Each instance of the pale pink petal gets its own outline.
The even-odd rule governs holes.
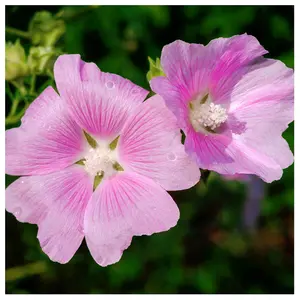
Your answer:
[[[152,179],[159,184],[166,190],[178,190],[190,188],[198,182],[200,178],[200,172],[195,162],[189,158],[185,151],[184,147],[181,143],[181,134],[174,115],[166,108],[163,99],[157,95],[152,97],[145,102],[130,116],[123,129],[120,136],[118,148],[120,163],[125,169],[141,174]]]
[[[212,98],[216,100],[224,96],[228,91],[228,89],[239,81],[243,74],[240,70],[245,66],[266,54],[267,52],[260,44],[254,36],[245,34],[241,35],[237,35],[227,39],[225,44],[223,43],[224,39],[223,38],[221,44],[212,41],[206,48],[208,54],[217,53],[215,57],[211,55],[216,60],[210,74],[209,87],[209,91]],[[214,49],[219,47],[221,49]]]
[[[204,135],[190,130],[186,136],[185,145],[187,152],[198,161],[197,162],[200,168],[215,171],[221,174],[227,174],[232,175],[237,173],[242,174],[255,174],[263,179],[264,181],[269,182],[280,179],[282,175],[282,168],[278,165],[274,159],[257,150],[251,145],[246,145],[236,139],[236,136],[231,136],[216,134]]]
[[[62,169],[74,163],[81,158],[81,154],[86,144],[84,136],[82,131],[70,116],[65,106],[52,87],[48,87],[43,92],[28,108],[22,120],[22,125],[18,128],[14,128],[6,131],[6,173],[13,175],[24,175],[45,174]]]
[[[285,98],[275,97],[271,100],[267,101],[256,102],[246,106],[242,106],[235,110],[233,122],[229,120],[228,125],[229,128],[234,131],[237,126],[236,124],[243,124],[243,130],[239,132],[239,135],[236,135],[236,139],[242,143],[250,146],[258,151],[270,157],[282,168],[286,168],[293,163],[293,154],[284,138],[283,139],[282,134],[287,128],[289,123],[293,121],[294,118],[293,113],[293,97],[292,94]]]
[[[164,100],[167,106],[176,117],[179,127],[185,130],[188,126],[189,121],[188,117],[187,100],[182,97],[181,90],[178,86],[178,88],[171,83],[168,78],[160,76],[158,77],[154,77],[150,82],[151,89],[156,93],[160,95]]]
[[[221,38],[212,41],[206,48],[200,44],[191,44],[178,40],[171,43],[165,46],[162,51],[161,64],[166,76],[154,77],[150,82],[151,89],[156,93],[162,96],[167,106],[177,118],[179,127],[187,132],[189,126],[188,111],[188,103],[192,100],[199,94],[207,92],[210,78],[210,74],[216,61],[220,57],[224,47],[228,39]]]
[[[294,120],[294,89],[293,70],[286,67],[282,62],[268,59],[264,59],[249,67],[247,72],[234,88],[231,94],[229,110],[229,116],[227,124],[228,130],[237,133],[236,138],[241,142],[274,159],[278,163],[281,168],[285,168],[293,163],[293,155],[286,141],[282,138],[282,134],[287,128],[289,123]]]
[[[180,91],[181,96],[186,102],[192,100],[197,94],[201,94],[208,91],[216,98],[223,94],[225,89],[224,82],[238,70],[255,59],[267,53],[267,52],[259,43],[255,37],[246,34],[234,36],[230,38],[220,38],[213,40],[206,46],[199,44],[191,44],[178,40],[167,45],[162,49],[161,62],[162,68],[170,82]],[[160,94],[160,89],[153,86],[154,92]]]
[[[236,85],[230,88],[230,97],[226,100],[230,100],[229,112],[233,112],[238,108],[245,105],[249,106],[261,101],[278,101],[285,112],[287,110],[283,108],[288,106],[289,112],[289,116],[293,116],[293,103],[294,81],[293,70],[287,67],[280,60],[266,59],[260,59],[258,62],[240,70],[243,75]],[[270,114],[265,114],[268,119]]]
[[[162,68],[166,76],[165,78],[169,81],[169,85],[173,85],[173,88],[167,87],[168,90],[172,89],[178,91],[181,97],[181,101],[186,103],[198,94],[207,91],[209,84],[210,74],[216,64],[217,60],[220,58],[229,39],[225,38],[221,38],[211,41],[206,47],[200,44],[190,44],[180,40],[175,41],[163,47],[161,58],[161,62]],[[151,86],[152,90],[165,98],[162,94],[164,91],[166,83],[159,83],[165,77],[156,77],[151,80]],[[166,94],[166,99],[171,99],[171,95]],[[178,97],[176,96],[176,102]],[[171,106],[171,100],[169,101]]]
[[[45,175],[31,176],[21,177],[11,184],[6,190],[6,210],[14,215],[19,221],[37,224],[39,228],[38,232],[38,236],[42,249],[48,255],[51,260],[63,263],[68,262],[73,256],[79,247],[84,237],[83,230],[83,219],[86,206],[92,194],[92,190],[93,182],[85,171],[81,166],[76,165],[67,168],[61,171]]]
[[[6,190],[5,198],[6,204],[6,210],[14,215],[18,221],[23,222],[34,224],[38,224],[44,219],[47,214],[49,210],[48,205],[44,200],[44,194],[41,198],[41,193],[35,190],[40,190],[44,183],[38,183],[38,179],[43,179],[44,177],[50,175],[39,175],[37,176],[29,176],[21,177],[8,186]],[[36,197],[38,193],[40,194],[40,196]]]
[[[122,172],[104,181],[98,186],[87,206],[84,221],[84,227],[87,244],[92,255],[95,260],[99,265],[104,266],[115,263],[121,258],[123,251],[129,247],[133,236],[148,235],[159,232],[166,231],[175,226],[179,218],[179,211],[177,206],[168,193],[150,179],[134,173]]]
[[[206,56],[205,47],[200,44],[190,44],[180,40],[177,40],[163,47],[161,58],[161,62],[162,68],[167,77],[173,85],[177,86],[183,99],[189,99],[202,90],[206,89],[208,82],[207,70],[209,61],[207,61]],[[153,90],[157,93],[160,92]]]
[[[115,137],[119,132],[131,111],[134,109],[145,99],[148,92],[142,88],[132,83],[132,82],[117,75],[102,72],[97,68],[95,64],[82,62],[79,55],[62,55],[57,60],[54,67],[54,71],[56,83],[59,93],[66,102],[73,117],[82,128],[88,132],[98,137],[107,138]]]

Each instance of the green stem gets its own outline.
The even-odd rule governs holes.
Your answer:
[[[22,31],[18,29],[10,27],[6,27],[5,29],[6,33],[18,36],[26,39],[30,39],[30,34],[27,32]]]
[[[18,100],[20,99],[14,99],[12,105],[11,109],[9,113],[8,118],[10,118],[14,116],[17,110],[18,105],[20,101]]]
[[[31,263],[24,266],[20,266],[11,268],[6,270],[5,275],[6,282],[7,281],[14,281],[28,276],[37,275],[44,273],[47,271],[47,266],[46,262],[42,261],[38,261],[38,262]]]
[[[36,76],[34,73],[31,78],[30,89],[30,95],[33,95],[35,90]]]
[[[52,70],[47,69],[46,71],[46,75],[52,79],[54,79],[54,76],[52,72],[50,71]]]
[[[29,105],[25,105],[25,106],[18,114],[10,116],[7,116],[5,120],[5,125],[8,126],[6,125],[11,125],[17,123],[23,116],[28,106]]]
[[[6,92],[12,101],[14,98],[14,97],[8,82],[6,82]]]
[[[27,93],[26,89],[24,85],[19,83],[20,82],[15,81],[11,81],[12,84],[18,89],[22,96],[26,95]]]

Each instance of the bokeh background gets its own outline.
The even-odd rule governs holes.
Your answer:
[[[51,262],[41,250],[36,236],[38,228],[34,225],[18,223],[12,215],[6,213],[6,293],[216,293],[294,293],[294,165],[285,170],[281,180],[267,185],[253,177],[240,180],[224,179],[212,172],[205,183],[200,183],[190,190],[171,193],[181,210],[181,217],[176,227],[164,233],[147,236],[135,237],[119,263],[105,268],[98,266],[93,260],[84,241],[72,260],[66,266]],[[211,39],[244,33],[253,34],[270,53],[266,56],[282,60],[289,67],[294,67],[294,10],[292,6],[111,6],[85,7],[32,6],[6,6],[6,41],[15,42],[18,36],[27,56],[34,44],[49,47],[43,41],[30,39],[27,33],[37,28],[42,31],[61,29],[50,43],[56,53],[80,53],[84,60],[94,62],[104,71],[117,73],[148,89],[146,74],[149,69],[148,55],[153,58],[159,57],[163,46],[177,39],[195,43],[208,43]],[[53,84],[51,72],[53,57],[47,59],[46,75],[39,71],[34,76],[35,81],[31,91],[21,101],[15,113],[20,113],[46,85]],[[62,21],[57,25],[47,28],[40,22],[31,22],[36,13],[43,10],[48,11]],[[13,97],[22,95],[15,83],[6,81],[6,117],[11,112]],[[294,128],[292,123],[284,134],[293,152],[294,146]],[[19,126],[18,119],[7,118],[6,128]],[[25,84],[32,83],[33,74],[29,74],[24,80]],[[6,176],[6,187],[17,177]],[[23,31],[18,33],[13,28]]]

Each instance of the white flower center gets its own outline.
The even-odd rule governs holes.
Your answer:
[[[114,167],[115,163],[117,162],[116,157],[116,153],[115,151],[110,149],[109,146],[103,145],[98,145],[97,148],[90,148],[85,157],[84,156],[85,161],[84,162],[85,168],[88,173],[93,176],[99,175],[103,175],[104,177],[108,177],[116,173],[117,171]]]
[[[192,125],[196,132],[200,132],[201,131],[207,133],[207,131],[213,131],[219,127],[223,123],[227,120],[227,116],[226,109],[221,106],[222,105],[212,103],[209,97],[205,95],[200,102],[198,99],[190,102],[189,117]]]

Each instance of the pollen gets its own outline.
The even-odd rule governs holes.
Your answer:
[[[205,99],[205,102],[201,101],[192,101],[190,107],[189,115],[191,123],[196,132],[201,132],[214,131],[222,124],[227,120],[227,113],[225,108],[218,104],[215,104],[210,101],[209,97],[206,96],[202,99]]]
[[[99,145],[95,148],[90,148],[84,158],[84,166],[86,170],[90,175],[94,176],[101,175],[104,177],[109,177],[117,172],[117,171],[114,167],[117,162],[116,157],[116,153],[107,146],[101,145]]]

